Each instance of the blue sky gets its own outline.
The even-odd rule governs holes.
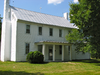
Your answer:
[[[69,3],[72,2],[76,3],[79,1],[77,0],[10,0],[10,5],[16,7],[28,10],[39,12],[52,15],[63,17],[63,13],[68,12],[69,14],[69,7],[70,9]],[[2,18],[3,16],[3,12],[4,4],[4,0],[0,0],[0,12]]]

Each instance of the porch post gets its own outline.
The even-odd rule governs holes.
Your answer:
[[[64,45],[62,45],[62,61],[64,61]]]
[[[72,59],[72,46],[70,46],[70,62]]]
[[[45,60],[45,44],[43,44],[42,51],[43,56],[44,54],[44,62]]]
[[[53,45],[53,61],[55,61],[55,45]]]

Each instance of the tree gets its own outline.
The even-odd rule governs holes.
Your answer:
[[[83,35],[84,40],[91,46],[91,52],[95,51],[96,55],[96,58],[100,58],[100,38],[99,40],[100,36],[100,20],[99,22],[100,18],[100,0],[79,0],[79,3],[76,4],[72,3],[70,5],[70,22],[75,24],[79,29],[80,30],[82,30],[82,32],[80,32],[80,35]],[[84,45],[83,45],[84,47],[86,46]],[[82,50],[83,52],[85,51],[83,50]]]
[[[2,22],[2,18],[0,14],[0,41],[1,39],[1,30]]]
[[[66,34],[66,39],[69,43],[73,43],[76,47],[75,51],[76,50],[78,52],[82,51],[84,53],[89,51],[91,47],[87,41],[88,40],[84,39],[84,35],[80,33],[79,29],[72,29],[71,34],[70,32],[67,36]]]

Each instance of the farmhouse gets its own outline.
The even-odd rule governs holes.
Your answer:
[[[15,61],[26,61],[26,57],[29,52],[32,51],[39,51],[43,53],[44,57],[44,61],[64,61],[80,59],[90,59],[90,54],[88,53],[82,54],[82,52],[78,53],[75,52],[75,46],[72,44],[67,42],[67,39],[66,41],[65,37],[73,28],[77,28],[71,24],[67,19],[68,16],[67,13],[64,13],[64,17],[53,16],[51,15],[40,13],[23,9],[17,8],[9,5],[9,0],[4,0],[4,12],[2,30],[1,50],[1,61],[8,61],[6,60]]]

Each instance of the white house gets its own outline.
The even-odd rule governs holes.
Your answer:
[[[75,46],[72,44],[67,42],[65,38],[66,34],[67,36],[70,30],[71,32],[71,29],[75,28],[67,19],[67,13],[64,13],[64,17],[53,16],[51,15],[35,12],[18,8],[14,7],[9,5],[9,0],[4,0],[4,14],[3,19],[2,32],[1,49],[1,61],[8,61],[6,60],[15,61],[26,61],[27,52],[28,54],[31,51],[36,51],[38,50],[43,53],[44,57],[44,61],[65,61],[79,59],[90,59],[90,54],[88,53],[82,54],[81,51],[78,55],[75,51]]]

